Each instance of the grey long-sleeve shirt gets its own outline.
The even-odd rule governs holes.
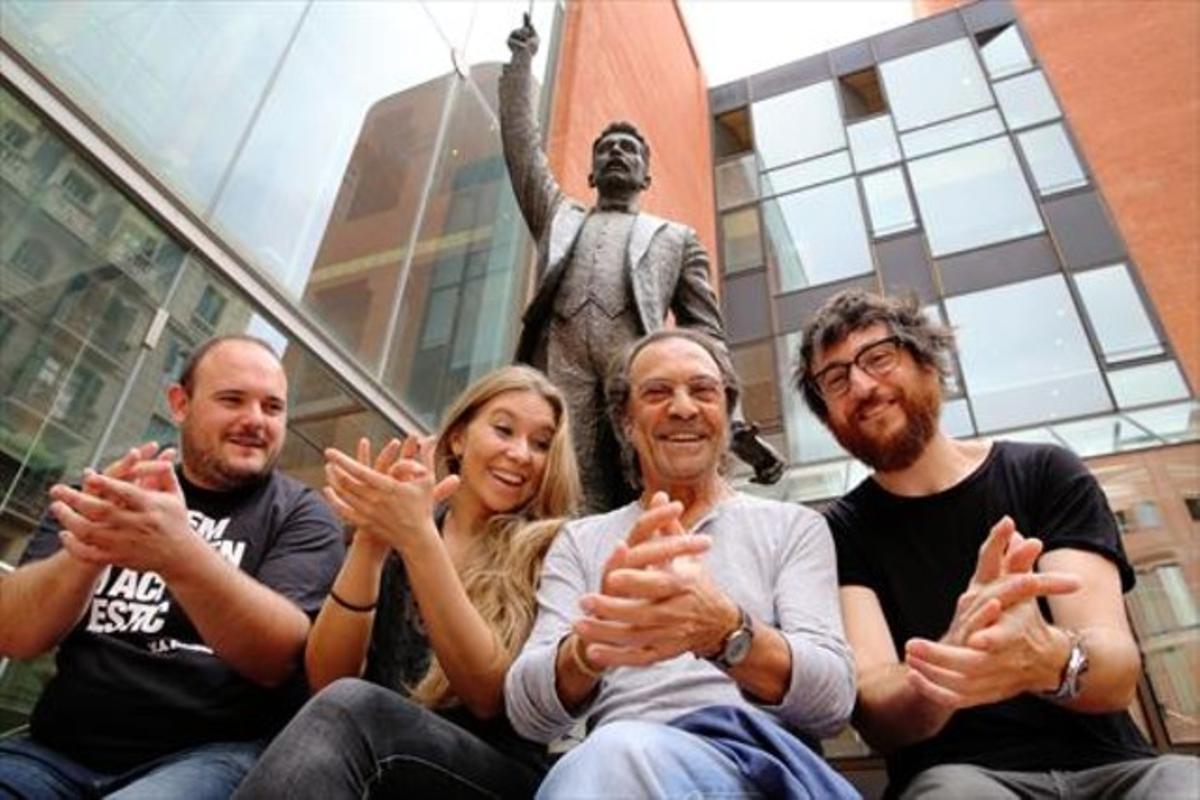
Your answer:
[[[740,691],[735,681],[715,666],[688,653],[648,667],[618,667],[605,675],[590,705],[578,711],[596,725],[623,719],[665,722],[702,707],[719,704],[759,708],[794,728],[819,737],[835,734],[848,721],[855,698],[855,673],[852,655],[843,634],[837,590],[835,552],[827,524],[819,514],[804,507],[739,494],[720,503],[692,529],[712,536],[712,547],[705,559],[717,585],[756,619],[781,631],[792,651],[792,678],[782,702],[776,706],[755,705]],[[529,639],[506,677],[507,714],[518,733],[537,741],[550,741],[568,731],[575,720],[561,704],[555,686],[555,662],[559,641],[569,633],[572,622],[583,615],[577,602],[584,593],[599,591],[603,565],[618,542],[626,537],[642,510],[636,502],[606,514],[587,517],[568,524],[554,542],[545,561],[538,594],[538,616]]]

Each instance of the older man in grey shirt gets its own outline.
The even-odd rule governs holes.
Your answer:
[[[507,713],[519,733],[536,740],[551,741],[584,717],[593,732],[551,770],[539,796],[620,797],[774,793],[779,784],[762,785],[757,764],[777,773],[783,763],[791,785],[822,796],[851,794],[849,786],[778,724],[812,737],[832,735],[847,722],[855,698],[854,665],[840,625],[833,544],[825,521],[812,510],[738,494],[723,479],[720,471],[739,386],[724,350],[704,334],[688,330],[666,330],[645,337],[630,348],[608,383],[612,422],[627,447],[628,465],[643,489],[640,500],[614,511],[571,523],[551,547],[540,582],[538,618],[526,646],[510,670],[506,685]],[[718,711],[722,737],[697,732],[711,730]],[[766,738],[781,746],[770,752],[760,744]]]

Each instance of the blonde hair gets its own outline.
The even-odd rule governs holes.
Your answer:
[[[536,588],[543,558],[566,518],[574,512],[581,495],[577,465],[570,439],[568,411],[564,396],[541,372],[526,366],[508,366],[489,373],[465,389],[445,412],[434,455],[438,479],[459,471],[459,464],[450,447],[451,438],[466,429],[479,409],[499,395],[511,391],[532,391],[544,398],[554,411],[555,429],[550,442],[541,483],[531,499],[520,509],[490,517],[482,533],[474,538],[474,547],[458,572],[466,593],[508,658],[512,660],[530,633],[536,610]],[[431,663],[425,675],[412,690],[412,699],[428,707],[444,707],[458,701],[435,654],[431,654]]]

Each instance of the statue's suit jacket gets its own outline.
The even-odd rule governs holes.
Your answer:
[[[531,103],[529,63],[519,55],[504,69],[500,82],[501,128],[505,155],[518,203],[533,235],[538,239],[538,288],[523,316],[523,327],[516,354],[517,360],[546,368],[546,345],[557,292],[572,258],[573,250],[590,210],[562,192],[540,147],[540,138]],[[718,303],[709,281],[709,260],[693,229],[644,213],[637,214],[626,250],[625,266],[638,320],[644,334],[662,328],[669,310],[674,312],[677,325],[699,329],[723,343],[724,335]]]

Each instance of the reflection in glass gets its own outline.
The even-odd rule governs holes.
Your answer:
[[[945,299],[946,309],[958,336],[958,353],[980,433],[1111,410],[1110,399],[1063,278],[1055,275]]]
[[[1170,443],[1200,440],[1200,403],[1193,401],[1136,411],[1127,412],[1127,416],[1166,441]]]
[[[1004,132],[1004,126],[999,114],[993,108],[987,110],[901,135],[901,143],[906,157],[910,159],[936,151],[975,141]]]
[[[852,171],[850,160],[846,150],[829,155],[809,160],[802,163],[768,172],[762,174],[763,196],[769,196],[784,193],[847,175]]]
[[[1059,117],[1061,113],[1044,76],[1041,71],[1034,71],[1007,80],[995,83],[994,91],[1009,128],[1014,130]]]
[[[1145,667],[1158,702],[1169,739],[1175,745],[1200,742],[1200,691],[1195,680],[1196,666],[1200,659],[1200,611],[1197,607],[1195,586],[1190,584],[1183,563],[1167,563],[1139,570],[1135,587],[1127,597],[1127,606],[1142,649]]]
[[[880,68],[897,128],[902,131],[991,106],[992,98],[972,45],[965,38],[956,40],[882,63]]]
[[[758,174],[755,157],[751,154],[719,165],[715,168],[717,203],[719,209],[729,208],[758,198]]]
[[[1163,353],[1163,347],[1124,263],[1075,274],[1075,281],[1107,362],[1116,363]]]
[[[1176,362],[1171,360],[1106,372],[1111,387],[1119,408],[1126,408],[1188,398],[1188,388]]]
[[[721,222],[723,242],[722,262],[726,275],[763,265],[762,245],[759,228],[758,210],[755,206],[722,215]]]
[[[1014,23],[1001,28],[977,34],[976,38],[982,59],[990,77],[995,80],[1032,67],[1032,61],[1026,49],[1016,24]]]
[[[1066,444],[1073,451],[1082,458],[1097,456],[1160,444],[1158,439],[1150,435],[1142,428],[1120,415],[1109,415],[1066,424],[1053,425],[1053,430]]]
[[[1062,125],[1057,123],[1018,134],[1017,138],[1041,195],[1045,196],[1087,184],[1087,178]]]
[[[764,226],[767,234],[768,258],[778,275],[780,291],[788,291],[868,273],[873,269],[863,218],[854,179],[847,179],[767,201],[762,204]]]
[[[755,143],[762,169],[768,169],[791,162],[829,152],[845,146],[845,137],[833,82],[827,81],[756,102],[752,106]]]
[[[716,115],[714,119],[713,136],[714,155],[719,158],[751,151],[753,147],[752,137],[750,131],[750,115],[747,107],[743,107]]]
[[[860,172],[899,161],[901,156],[891,117],[886,115],[861,122],[847,127],[847,135],[856,170]]]
[[[778,424],[780,420],[780,406],[777,390],[777,382],[774,365],[775,360],[771,340],[733,349],[731,355],[734,367],[742,385],[742,407],[745,418],[763,428],[767,428]]]
[[[898,167],[862,177],[861,180],[871,220],[873,233],[877,237],[916,227],[916,221],[910,202],[902,169]]]
[[[788,366],[780,371],[779,391],[782,402],[783,419],[789,446],[788,451],[791,463],[807,463],[835,458],[843,458],[847,455],[823,423],[810,411],[799,393],[795,390],[791,376],[792,368]],[[789,366],[799,349],[800,334],[788,334],[783,338],[782,361]]]
[[[933,255],[937,256],[1029,235],[1043,230],[1042,221],[1011,144],[1007,138],[999,138],[909,162],[909,174]]]

